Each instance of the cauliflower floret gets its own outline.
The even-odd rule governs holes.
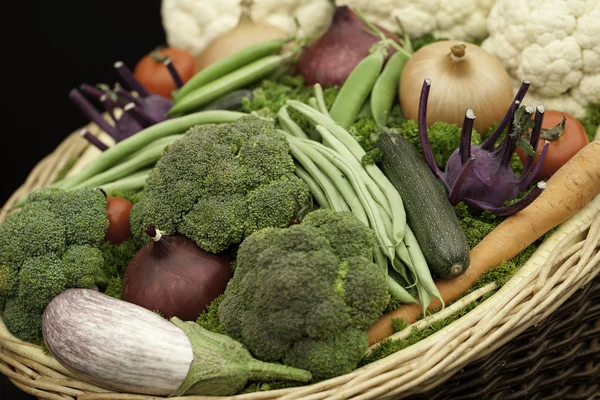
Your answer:
[[[251,9],[252,20],[269,23],[289,33],[295,32],[296,28],[296,18],[299,22],[301,29],[300,35],[309,34],[323,30],[330,24],[333,13],[333,7],[330,0],[282,0],[278,1],[268,0],[254,0]]]
[[[547,109],[559,109],[579,117],[584,116],[587,104],[600,101],[600,1],[553,0],[549,5],[547,1],[537,0],[523,2],[512,0],[497,0],[492,9],[488,19],[489,37],[482,43],[482,47],[499,58],[515,81],[515,93],[522,80],[531,80],[531,86],[524,100],[526,104],[544,104]]]
[[[445,37],[458,40],[481,39],[485,38],[487,34],[487,26],[486,19],[495,0],[457,0],[453,1],[437,0],[382,0],[378,1],[360,0],[340,0],[335,3],[339,6],[345,5],[358,8],[372,21],[387,29],[394,31],[398,29],[396,18],[400,20],[403,26],[412,38],[417,38],[429,33],[439,37]]]

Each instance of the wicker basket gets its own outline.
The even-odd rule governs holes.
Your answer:
[[[227,397],[236,400],[299,399],[311,400],[433,398],[473,399],[490,398],[514,399],[519,398],[592,398],[598,388],[590,382],[599,381],[600,311],[598,304],[600,283],[590,284],[600,272],[600,195],[579,212],[584,224],[571,219],[564,222],[559,245],[553,248],[544,243],[536,251],[547,260],[542,267],[526,264],[495,294],[463,317],[427,338],[386,358],[339,377],[308,386]],[[72,399],[89,400],[115,399],[124,400],[150,400],[158,397],[117,393],[87,383],[74,376],[36,346],[18,340],[9,333],[0,318],[0,370],[20,389],[41,399],[58,400]],[[22,195],[51,183],[67,163],[86,149],[87,143],[77,134],[72,134],[57,149],[38,164],[25,182],[9,200],[0,214],[0,222],[6,217],[7,209]],[[557,394],[547,389],[555,375],[569,376],[571,386],[584,385],[578,392],[573,389]],[[223,397],[189,396],[185,400],[218,399]],[[478,292],[477,296],[495,289],[493,284]],[[554,312],[573,295],[571,303],[555,313]],[[565,357],[550,357],[560,351]],[[593,378],[587,385],[584,379]],[[586,364],[585,368],[575,367]]]

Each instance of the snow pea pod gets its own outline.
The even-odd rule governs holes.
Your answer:
[[[383,127],[387,126],[388,116],[392,108],[398,92],[398,85],[402,71],[406,63],[410,59],[409,55],[403,52],[396,52],[390,58],[386,64],[374,85],[371,93],[370,104],[372,116],[378,126]]]

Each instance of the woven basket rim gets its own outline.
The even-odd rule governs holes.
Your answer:
[[[596,196],[587,206],[562,224],[563,228],[549,237],[533,254],[545,257],[546,261],[541,267],[528,262],[494,294],[466,315],[410,347],[342,376],[307,386],[230,396],[230,400],[305,399],[343,399],[355,396],[361,399],[397,399],[428,390],[442,383],[470,362],[477,360],[492,352],[531,326],[543,320],[579,289],[600,273],[600,196]],[[21,341],[10,334],[0,317],[0,372],[4,374],[20,389],[41,399],[53,399],[77,398],[92,400],[112,399],[127,400],[149,400],[161,397],[116,393],[79,379],[59,364],[53,357],[45,355],[39,347]],[[73,133],[35,167],[21,187],[9,198],[0,214],[0,222],[7,216],[10,207],[24,195],[53,182],[59,172],[73,157],[80,156],[90,145],[77,133]],[[222,399],[214,396],[185,396],[187,400]],[[87,129],[98,135],[99,129],[91,123]],[[583,217],[584,224],[576,222]]]

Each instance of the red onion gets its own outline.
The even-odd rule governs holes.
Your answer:
[[[372,45],[380,40],[358,16],[347,6],[338,6],[335,11],[332,22],[327,31],[307,47],[302,53],[296,65],[296,72],[303,76],[305,80],[305,85],[311,86],[318,82],[323,86],[337,86],[341,85],[360,61],[367,56]],[[399,39],[391,32],[376,25],[387,37],[392,38],[400,43]],[[395,51],[390,47],[389,57]]]
[[[194,241],[182,235],[164,236],[152,225],[147,228],[147,233],[153,240],[139,251],[129,264],[124,275],[122,299],[150,310],[160,312],[165,318],[177,317],[186,321],[195,320],[217,296],[223,293],[232,275],[229,255],[208,253],[199,248]]]

